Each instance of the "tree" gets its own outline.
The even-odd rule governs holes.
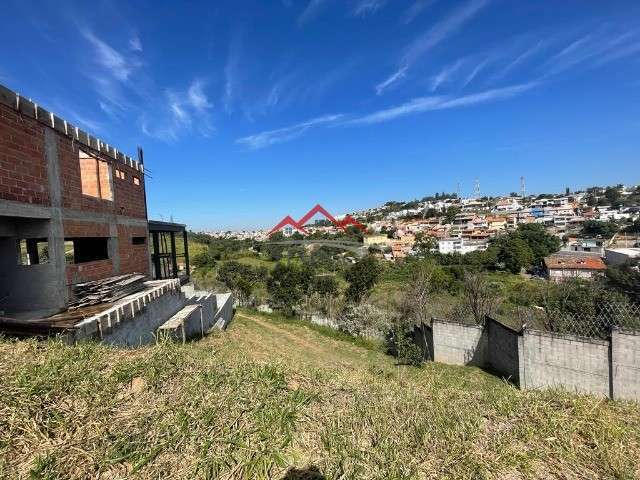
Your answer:
[[[594,220],[588,220],[583,223],[582,228],[582,234],[586,236],[599,236],[603,237],[608,238],[614,235],[618,230],[618,225],[614,222],[610,221],[606,222]]]
[[[426,256],[430,254],[432,250],[436,249],[438,245],[437,240],[433,237],[426,234],[422,232],[418,232],[415,236],[415,240],[414,249],[420,256]]]
[[[312,278],[311,288],[312,292],[317,293],[321,295],[326,295],[333,296],[337,295],[338,291],[338,283],[336,279],[333,275],[317,275]]]
[[[504,268],[514,274],[518,274],[522,269],[531,265],[534,260],[534,255],[528,243],[523,239],[516,236],[512,236],[499,243],[500,246],[498,252],[497,258],[498,262],[504,265]]]
[[[215,265],[215,260],[213,256],[208,252],[200,252],[193,256],[191,262],[194,267],[199,268],[213,268]]]
[[[452,224],[455,218],[455,216],[462,210],[458,207],[453,206],[448,208],[447,209],[444,215],[444,219],[445,223]]]
[[[484,324],[486,316],[492,314],[496,308],[497,299],[485,275],[478,273],[466,272],[463,282],[463,289],[464,301],[463,305],[469,310],[477,324]]]
[[[609,203],[613,206],[617,206],[620,204],[621,196],[620,187],[607,187],[604,194]]]
[[[381,266],[374,256],[368,255],[355,263],[345,274],[345,278],[349,283],[346,293],[347,300],[354,302],[360,302],[365,295],[370,291],[377,282],[381,273]]]
[[[605,271],[607,285],[611,288],[623,293],[636,303],[640,304],[640,260],[636,259],[621,265],[612,265]]]
[[[232,260],[224,263],[220,268],[218,272],[218,280],[222,282],[236,294],[240,303],[245,304],[248,302],[254,289],[259,283],[264,282],[267,276],[267,269],[263,267],[255,268]]]
[[[517,237],[522,239],[527,243],[533,254],[533,263],[537,265],[541,265],[545,257],[560,250],[561,242],[559,238],[546,232],[544,226],[540,224],[520,224],[515,233]]]
[[[287,315],[293,315],[295,306],[298,305],[305,295],[309,293],[311,283],[313,276],[313,270],[306,266],[301,266],[292,263],[286,264],[279,262],[271,272],[267,280],[267,291],[270,297],[269,302],[272,306],[282,311]]]
[[[625,226],[624,232],[627,233],[640,233],[640,218],[635,220],[632,224],[626,227]]]

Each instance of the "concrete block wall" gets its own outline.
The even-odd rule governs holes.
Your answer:
[[[606,397],[610,396],[609,341],[562,334],[524,330],[523,335],[522,348],[520,354],[521,365],[520,387],[529,389],[534,388],[557,387],[578,392],[592,393]]]
[[[434,361],[450,364],[459,365],[468,365],[485,366],[487,362],[487,354],[488,340],[486,331],[482,326],[443,321],[434,319],[432,323]]]
[[[157,333],[158,338],[168,338],[174,340],[179,340],[185,343],[188,339],[204,337],[206,331],[204,326],[203,311],[202,306],[198,304],[191,304],[185,306],[159,327]]]
[[[565,334],[528,330],[516,331],[488,317],[484,327],[433,320],[431,329],[425,328],[427,343],[431,342],[434,361],[458,365],[473,365],[489,369],[511,380],[524,389],[557,388],[616,399],[640,401],[640,331],[613,330],[609,339],[597,339]],[[424,340],[415,329],[413,341],[423,349]]]
[[[223,294],[216,294],[217,309],[214,321],[214,327],[222,330],[226,328],[232,319],[234,314],[234,299],[232,293],[227,293]]]
[[[612,386],[612,395],[614,399],[629,400],[640,400],[640,332],[636,331],[629,331],[614,329],[611,336],[611,364]]]
[[[496,321],[491,318],[487,318],[485,326],[488,338],[488,347],[487,366],[492,370],[517,384],[519,380],[519,351],[522,336],[520,332],[510,328]]]
[[[177,279],[153,281],[146,283],[150,288],[138,294],[127,297],[112,307],[77,324],[75,330],[69,337],[69,341],[99,340],[105,343],[122,346],[138,346],[155,342],[157,329],[172,316],[185,306],[186,300]]]

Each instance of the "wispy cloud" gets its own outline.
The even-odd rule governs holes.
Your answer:
[[[603,27],[596,31],[573,40],[552,57],[542,66],[546,76],[557,75],[576,68],[599,67],[610,62],[640,54],[640,29],[634,29],[622,32]]]
[[[135,52],[142,52],[143,50],[142,44],[140,38],[136,35],[129,40],[129,49]]]
[[[301,136],[310,129],[325,125],[332,124],[344,117],[344,114],[333,114],[319,117],[300,123],[290,126],[278,129],[263,132],[253,135],[237,139],[236,143],[254,150],[260,149],[274,144],[281,143],[292,140]]]
[[[433,4],[434,4],[436,0],[417,0],[407,9],[402,17],[402,21],[404,24],[408,24],[412,22],[416,18],[424,11]]]
[[[310,0],[305,8],[298,18],[298,25],[302,26],[310,21],[317,16],[321,9],[326,4],[326,0]]]
[[[385,6],[388,0],[359,0],[353,12],[354,16],[364,16],[376,13],[380,9]]]
[[[503,68],[499,71],[491,78],[490,83],[495,82],[506,77],[514,70],[521,65],[527,60],[539,53],[547,45],[542,39],[532,46],[526,49],[518,55]]]
[[[164,102],[156,102],[157,107],[151,112],[145,112],[140,116],[139,123],[144,134],[163,141],[174,141],[187,131],[194,130],[206,138],[215,132],[210,116],[210,110],[214,107],[204,90],[205,83],[199,79],[194,79],[186,90],[179,90],[169,89],[164,92]]]
[[[399,68],[399,69],[386,79],[375,86],[377,95],[380,95],[386,90],[398,82],[406,77],[406,73],[409,67],[405,65]]]
[[[456,32],[466,23],[474,17],[488,4],[488,0],[470,0],[462,6],[454,10],[449,16],[437,23],[414,40],[407,48],[396,71],[383,81],[376,86],[376,92],[380,95],[385,90],[404,77],[408,69],[418,60],[448,37]]]
[[[209,100],[203,90],[204,85],[202,81],[197,79],[192,82],[187,92],[187,96],[188,102],[196,111],[202,112],[207,110],[213,107],[212,103]]]
[[[458,60],[452,64],[448,65],[441,69],[439,73],[432,77],[430,83],[430,90],[433,92],[437,90],[441,85],[445,84],[450,81],[452,77],[462,66],[464,62],[463,60]]]
[[[495,60],[494,56],[489,55],[485,55],[483,59],[479,61],[467,75],[462,84],[463,88],[467,86],[476,78],[478,74],[486,68],[489,64]]]
[[[455,97],[447,96],[431,96],[415,98],[410,101],[398,106],[378,111],[358,118],[353,119],[348,123],[355,124],[371,124],[383,122],[410,115],[423,112],[449,109],[486,103],[494,101],[502,100],[514,97],[535,87],[538,83],[528,83],[484,91],[479,93]]]
[[[342,114],[330,115],[315,118],[311,120],[283,128],[263,132],[253,135],[237,139],[236,143],[247,147],[253,150],[264,148],[274,144],[289,141],[299,137],[312,128],[322,126],[330,126],[367,125],[380,123],[419,113],[473,106],[513,98],[539,85],[536,81],[495,89],[487,90],[477,93],[461,96],[440,95],[415,98],[403,104],[360,116]]]
[[[234,33],[230,43],[227,60],[224,70],[225,86],[224,84],[223,104],[226,111],[229,113],[233,110],[233,103],[238,92],[237,91],[239,87],[240,65],[243,43],[243,32],[239,30]]]
[[[140,64],[134,60],[127,58],[121,53],[99,38],[91,31],[86,29],[82,31],[83,36],[87,39],[94,48],[96,61],[114,77],[121,81],[127,81],[133,72]]]

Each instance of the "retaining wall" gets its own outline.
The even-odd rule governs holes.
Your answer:
[[[474,365],[488,369],[514,382],[524,389],[557,388],[624,400],[640,400],[640,332],[614,329],[609,339],[598,339],[565,334],[529,330],[517,331],[487,317],[484,327],[433,319],[432,328],[414,329],[413,341],[425,351],[425,339],[433,354],[431,359],[426,351],[425,358],[445,363],[459,365]]]
[[[225,329],[232,319],[234,314],[234,299],[232,293],[227,293],[225,294],[216,294],[216,300],[218,308],[214,320],[214,328]]]
[[[562,334],[524,330],[520,356],[522,363],[522,374],[520,385],[523,388],[559,387],[570,390],[606,396],[610,395],[609,341]]]
[[[518,383],[520,376],[519,350],[522,339],[521,332],[517,331],[502,324],[488,317],[485,326],[488,338],[488,344],[487,367],[511,381]]]
[[[611,363],[612,385],[612,396],[616,399],[631,399],[640,400],[640,332],[636,331],[634,332],[614,329],[612,332],[611,339]]]
[[[432,322],[433,348],[433,357],[434,361],[450,364],[459,365],[468,365],[485,366],[487,362],[487,348],[488,344],[486,331],[482,326],[443,321],[435,319]]]

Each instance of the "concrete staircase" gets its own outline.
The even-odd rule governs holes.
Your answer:
[[[231,320],[233,313],[233,299],[231,294],[214,294],[210,292],[195,290],[192,285],[186,285],[182,287],[182,292],[185,296],[186,305],[158,328],[158,337],[171,339],[185,342],[191,339],[204,337],[207,332],[213,328],[224,329]]]
[[[233,294],[216,294],[209,292],[195,290],[192,285],[180,286],[178,280],[146,281],[146,289],[142,292],[124,298],[111,307],[78,323],[71,332],[64,337],[71,343],[91,339],[118,346],[136,346],[153,343],[159,335],[180,341],[202,337],[213,328],[225,329],[233,316]]]

